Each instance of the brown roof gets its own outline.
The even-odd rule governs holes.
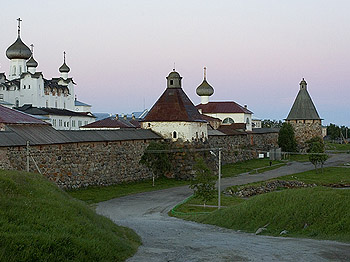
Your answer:
[[[49,125],[49,124],[41,120],[35,118],[19,111],[5,107],[0,105],[0,123],[9,124],[34,124],[45,125]]]
[[[137,120],[131,119],[117,119],[114,117],[109,117],[104,119],[82,126],[82,128],[140,128],[140,124]]]
[[[246,108],[240,105],[233,101],[228,101],[224,102],[210,102],[206,104],[200,104],[196,106],[197,109],[201,109],[203,114],[204,113],[241,113],[252,114],[252,112]]]
[[[192,122],[201,121],[205,122],[200,114],[194,105],[188,97],[181,88],[167,88],[161,96],[153,106],[150,111],[142,121],[181,121]]]
[[[216,130],[218,130],[223,133],[227,135],[231,135],[246,134],[245,129],[246,127],[244,123],[234,123],[230,125],[222,125]]]

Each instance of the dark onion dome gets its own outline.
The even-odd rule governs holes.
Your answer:
[[[179,73],[175,71],[175,68],[174,71],[170,72],[167,78],[182,78]]]
[[[205,80],[207,79],[204,79],[202,83],[197,87],[196,92],[198,96],[209,96],[213,95],[214,91],[213,87]]]
[[[33,57],[32,55],[31,58],[26,62],[26,66],[28,67],[32,67],[36,68],[38,65],[38,64]]]
[[[18,37],[16,41],[6,50],[6,56],[10,59],[24,59],[26,60],[30,58],[32,54],[31,50],[23,43],[20,37]]]
[[[65,62],[64,62],[62,66],[59,68],[59,72],[64,73],[68,73],[70,70],[71,69],[67,66]]]

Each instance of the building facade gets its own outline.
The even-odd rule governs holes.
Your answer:
[[[63,64],[59,67],[60,77],[49,79],[44,78],[43,72],[37,72],[38,62],[34,59],[33,48],[31,44],[31,49],[21,40],[20,33],[20,19],[18,19],[18,31],[16,41],[6,49],[6,56],[10,61],[10,65],[8,77],[4,73],[0,73],[0,100],[2,105],[12,105],[17,108],[27,105],[38,108],[50,108],[60,110],[66,110],[65,114],[59,114],[54,117],[51,113],[46,121],[52,124],[54,123],[54,118],[58,119],[63,115],[67,115],[67,111],[75,113],[76,109],[75,100],[75,84],[72,78],[69,77],[70,68],[66,65],[66,57],[64,51]],[[69,116],[71,120],[85,122],[79,117],[86,117],[83,115],[73,114]],[[88,123],[95,120],[91,113],[91,117],[88,118]],[[61,129],[60,125],[54,128]],[[71,124],[70,129],[75,129]],[[77,125],[76,129],[80,128]]]
[[[158,100],[153,106],[141,123],[141,127],[145,129],[150,129],[161,135],[162,137],[175,141],[179,140],[193,142],[191,141],[206,140],[208,137],[208,132],[207,121],[203,119],[201,115],[183,90],[181,82],[182,78],[178,72],[174,70],[167,76],[167,88]]]

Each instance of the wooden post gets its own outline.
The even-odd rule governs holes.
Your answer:
[[[29,172],[29,163],[30,159],[29,148],[29,141],[27,141],[26,144],[26,171]]]

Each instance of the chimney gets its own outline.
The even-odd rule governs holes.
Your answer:
[[[247,105],[244,105],[244,108],[247,109]]]
[[[125,121],[126,119],[127,121],[127,115],[125,113],[123,117]]]
[[[118,114],[116,114],[115,120],[118,120],[119,118]]]
[[[133,112],[132,115],[132,120],[135,120],[135,116]]]

